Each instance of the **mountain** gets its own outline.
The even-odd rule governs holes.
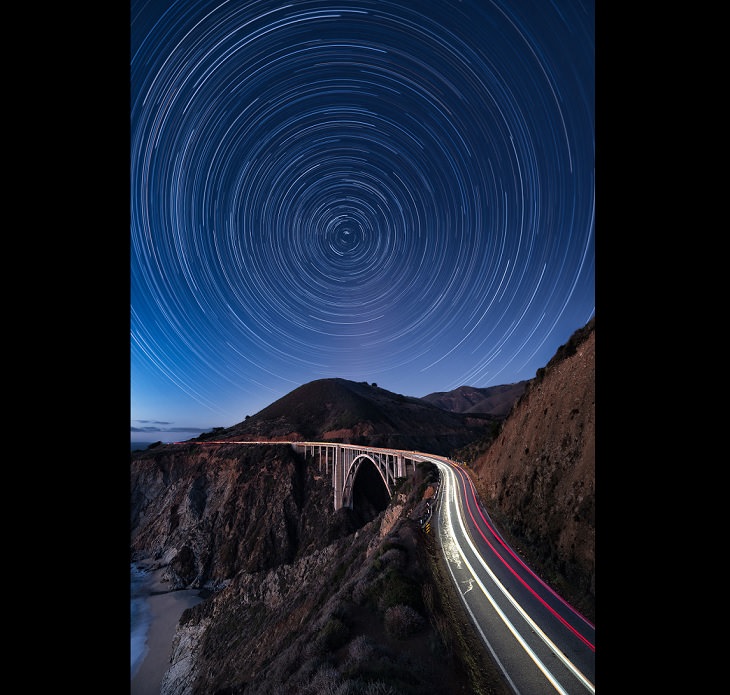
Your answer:
[[[506,417],[514,404],[523,393],[529,381],[524,380],[516,383],[482,388],[463,386],[448,392],[437,392],[426,395],[420,399],[445,410],[458,413],[476,413],[487,414],[501,418]]]
[[[206,600],[182,613],[160,695],[261,695],[285,692],[304,695],[336,692],[424,694],[437,692],[506,695],[511,691],[471,626],[433,533],[425,533],[420,520],[439,483],[437,467],[421,463],[382,510],[334,509],[330,475],[286,444],[236,445],[233,440],[280,439],[348,441],[411,448],[434,453],[447,450],[463,462],[495,524],[542,576],[593,620],[595,603],[595,320],[576,332],[527,385],[506,417],[452,413],[422,399],[401,396],[368,384],[332,378],[307,383],[243,422],[199,439],[132,452],[130,466],[130,560],[162,571],[173,589],[201,589]]]
[[[331,378],[312,381],[299,387],[242,422],[228,428],[219,428],[198,438],[202,441],[326,441],[424,451],[443,455],[491,432],[504,417],[485,413],[470,414],[447,411],[422,399],[394,393],[367,382],[355,382],[339,378]]]
[[[523,550],[532,565],[589,618],[594,619],[595,599],[595,317],[584,327],[576,331],[544,368],[540,368],[503,424],[500,434],[469,464],[476,488],[486,507],[515,547]]]

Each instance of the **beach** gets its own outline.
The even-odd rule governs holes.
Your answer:
[[[163,570],[154,570],[149,585],[150,594],[145,597],[148,620],[144,650],[141,660],[131,678],[131,695],[159,695],[162,678],[169,667],[173,639],[178,622],[184,610],[203,601],[198,590],[169,591],[169,585],[161,580]]]

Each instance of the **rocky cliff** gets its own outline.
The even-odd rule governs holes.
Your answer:
[[[520,549],[547,579],[591,619],[595,617],[595,318],[582,329],[578,330],[547,365],[537,373],[504,422],[501,432],[490,445],[470,466],[475,485],[489,512],[515,546]]]
[[[337,537],[355,531],[355,520],[345,511],[337,515],[333,510],[331,484],[325,476],[310,468],[288,445],[255,446],[178,444],[160,447],[133,455],[131,485],[131,546],[133,559],[146,557],[168,566],[173,588],[215,587],[241,572],[265,571],[322,548]]]
[[[507,694],[506,686],[468,625],[468,620],[439,563],[439,551],[422,526],[426,501],[439,483],[436,467],[424,463],[401,487],[387,508],[367,521],[346,508],[334,513],[332,486],[311,459],[306,460],[287,445],[186,444],[162,446],[132,455],[131,560],[151,568],[163,568],[172,588],[201,588],[207,600],[183,613],[175,636],[170,667],[163,680],[162,695],[296,693],[318,695],[337,692],[423,694],[437,692]]]

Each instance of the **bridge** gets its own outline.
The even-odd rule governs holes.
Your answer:
[[[389,496],[393,496],[398,478],[405,478],[415,473],[416,463],[423,460],[423,455],[412,451],[397,450],[326,442],[288,442],[291,446],[306,457],[311,456],[317,464],[320,471],[330,475],[334,493],[334,509],[338,510],[344,507],[353,508],[355,483],[359,473],[363,476],[368,467],[372,466],[380,476]]]
[[[359,474],[362,479],[372,480],[371,472],[381,480],[388,496],[392,499],[399,478],[405,478],[415,473],[416,463],[434,456],[411,451],[354,445],[330,442],[311,442],[271,440],[240,441],[222,440],[209,440],[201,443],[206,445],[223,444],[246,444],[250,445],[273,444],[288,444],[306,458],[311,457],[318,466],[320,472],[330,475],[334,494],[334,509],[338,510],[344,507],[353,509],[355,484]]]

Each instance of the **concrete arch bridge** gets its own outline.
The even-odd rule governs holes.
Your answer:
[[[319,471],[330,475],[334,493],[334,510],[346,507],[352,509],[358,489],[364,486],[377,486],[378,478],[384,487],[383,493],[392,499],[398,478],[406,478],[414,474],[417,462],[424,460],[422,455],[412,451],[397,450],[326,442],[290,442],[291,446],[305,457],[312,456],[319,467]]]

